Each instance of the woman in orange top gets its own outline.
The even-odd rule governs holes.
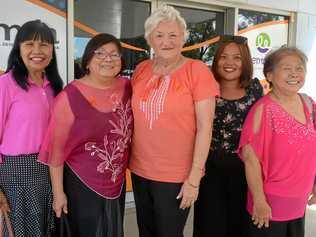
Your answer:
[[[134,194],[136,204],[137,218],[140,236],[175,237],[183,236],[183,230],[189,211],[189,207],[197,200],[200,180],[204,173],[204,166],[208,153],[211,136],[215,102],[214,98],[219,92],[218,86],[212,74],[206,65],[202,61],[186,58],[180,53],[187,36],[185,21],[173,7],[165,5],[154,12],[145,22],[145,38],[154,51],[154,58],[143,62],[137,67],[132,80],[133,93],[132,106],[134,117],[134,131],[132,145],[132,156],[130,162]]]

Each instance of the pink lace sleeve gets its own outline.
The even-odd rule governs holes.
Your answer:
[[[248,114],[242,129],[239,145],[237,152],[241,159],[243,159],[242,154],[242,149],[245,145],[249,144],[251,146],[260,162],[263,170],[263,175],[266,176],[267,172],[266,168],[268,167],[268,162],[267,158],[269,157],[268,153],[269,153],[270,148],[269,148],[271,140],[271,130],[270,117],[268,113],[265,109],[264,104],[259,102],[253,106]]]
[[[71,110],[66,92],[61,92],[55,100],[52,113],[50,122],[40,151],[39,157],[39,161],[50,166],[54,166],[54,167],[62,165],[66,159],[67,155],[67,146],[68,136],[74,120],[74,116]]]

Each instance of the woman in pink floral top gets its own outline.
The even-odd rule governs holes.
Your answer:
[[[304,213],[310,195],[312,194],[309,204],[316,204],[316,188],[314,184],[316,169],[316,155],[314,150],[316,145],[316,132],[312,114],[312,100],[297,93],[304,83],[306,70],[306,56],[296,48],[289,48],[283,47],[271,53],[265,60],[264,73],[272,88],[271,92],[258,101],[249,112],[243,128],[239,146],[239,153],[245,164],[246,174],[249,189],[248,196],[247,210],[251,216],[249,223],[248,237],[304,237]]]
[[[79,80],[74,81],[67,86],[56,99],[52,117],[40,156],[40,161],[50,166],[50,171],[54,197],[53,208],[59,218],[63,212],[68,214],[71,229],[73,236],[80,237],[94,236],[115,237],[123,237],[124,195],[125,197],[124,182],[132,131],[133,121],[130,102],[131,88],[128,80],[117,76],[121,70],[121,48],[120,43],[114,36],[106,34],[99,34],[89,41],[82,59],[82,67],[85,72],[85,76]]]

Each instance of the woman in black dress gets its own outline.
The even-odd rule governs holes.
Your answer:
[[[216,79],[220,84],[221,96],[216,99],[216,105],[212,141],[208,159],[206,163],[206,167],[205,175],[200,184],[200,193],[197,202],[195,203],[194,218],[194,237],[207,237],[211,236],[218,237],[239,237],[243,236],[246,219],[246,200],[247,186],[243,164],[236,152],[238,146],[240,134],[244,120],[250,108],[263,94],[263,90],[258,79],[252,79],[253,67],[250,52],[247,43],[247,38],[241,36],[223,35],[221,39],[213,61],[212,69]]]

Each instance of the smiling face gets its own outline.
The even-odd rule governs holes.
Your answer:
[[[158,25],[151,33],[149,37],[149,43],[152,48],[153,48],[156,57],[160,57],[164,59],[171,59],[176,57],[180,55],[181,54],[181,50],[184,43],[184,32],[176,21],[163,21],[158,24]]]
[[[277,90],[284,93],[288,94],[292,94],[297,93],[299,89],[303,87],[305,80],[306,70],[302,61],[298,56],[294,55],[284,55],[275,67],[273,71],[267,74],[267,80],[272,81],[273,90]]]
[[[50,62],[52,57],[53,47],[53,45],[39,40],[29,40],[22,42],[20,45],[20,55],[26,67],[29,72],[43,72]]]
[[[120,72],[122,64],[121,59],[120,53],[117,47],[114,43],[107,43],[102,46],[96,50],[94,51],[94,55],[90,61],[87,65],[89,72],[90,75],[93,76],[108,78],[114,78]]]
[[[229,43],[224,49],[219,58],[217,68],[218,75],[220,76],[220,80],[232,81],[235,80],[240,80],[240,79],[242,72],[242,61],[240,49],[236,43]]]

